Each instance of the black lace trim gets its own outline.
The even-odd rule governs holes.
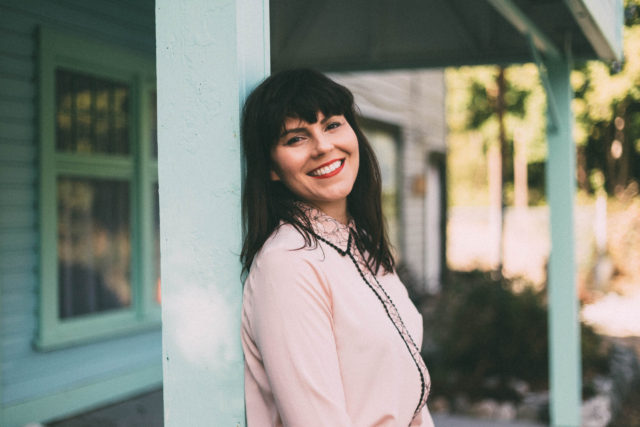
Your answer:
[[[351,233],[349,233],[346,250],[342,250],[336,245],[324,238],[316,234],[316,238],[320,240],[337,251],[342,256],[348,255],[364,282],[376,296],[382,305],[387,315],[393,324],[407,348],[419,372],[421,383],[421,392],[419,401],[414,413],[414,418],[422,410],[426,403],[430,388],[430,384],[426,384],[425,377],[427,370],[418,348],[405,325],[401,317],[397,308],[389,295],[379,282],[373,273],[369,271],[368,267],[364,270],[360,264],[367,266],[362,254],[358,254],[361,259],[359,263],[351,249],[353,239]],[[371,276],[383,295],[377,290],[366,276],[365,271]]]

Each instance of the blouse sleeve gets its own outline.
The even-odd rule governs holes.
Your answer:
[[[273,250],[261,255],[252,268],[251,312],[248,316],[255,343],[260,353],[276,407],[285,426],[326,426],[347,427],[352,425],[347,412],[333,329],[331,293],[322,273],[309,261],[288,250]]]

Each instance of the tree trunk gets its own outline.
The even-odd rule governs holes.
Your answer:
[[[519,209],[527,207],[528,203],[527,161],[526,140],[520,132],[515,132],[514,137],[514,203],[515,207]]]
[[[505,160],[508,156],[507,147],[505,124],[504,116],[506,111],[505,104],[505,93],[506,89],[505,80],[505,67],[499,67],[497,79],[497,84],[498,90],[496,102],[496,110],[499,126],[500,167],[500,189],[499,208],[501,213],[500,218],[499,249],[498,268],[498,272],[502,273],[504,258],[504,226],[505,206],[504,189],[506,178],[506,164]]]

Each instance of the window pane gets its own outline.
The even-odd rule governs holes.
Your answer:
[[[366,134],[369,141],[373,148],[379,163],[382,177],[382,207],[388,230],[391,244],[399,251],[399,223],[398,200],[398,185],[397,181],[398,171],[398,147],[392,133],[379,130],[371,130],[367,129]]]
[[[149,109],[150,115],[149,119],[152,156],[157,159],[158,151],[157,128],[157,93],[154,89],[154,91],[150,92],[149,99]]]
[[[160,229],[159,206],[159,187],[157,183],[153,185],[153,199],[154,197],[153,212],[154,226],[153,230],[154,268],[154,276],[156,289],[155,298],[157,303],[161,303],[161,283],[160,248]]]
[[[127,181],[84,179],[60,177],[57,183],[58,215],[59,312],[61,318],[65,318],[131,306],[131,288],[130,185]]]
[[[130,90],[129,86],[113,81],[63,69],[56,69],[56,147],[58,151],[82,153],[93,153],[126,155],[130,153],[129,129],[130,125]]]

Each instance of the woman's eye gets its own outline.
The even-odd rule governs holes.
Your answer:
[[[331,130],[339,127],[342,124],[339,122],[332,122],[328,124],[327,129],[327,130]]]
[[[292,145],[302,140],[304,138],[297,136],[295,137],[293,137],[287,140],[286,139],[285,145]]]

